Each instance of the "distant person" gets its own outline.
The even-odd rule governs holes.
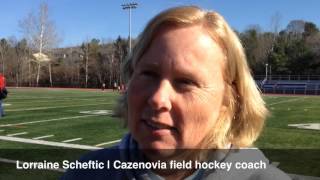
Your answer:
[[[113,87],[113,91],[116,91],[118,88],[117,82],[114,82]]]
[[[102,91],[104,91],[106,86],[106,84],[104,83],[102,83]]]
[[[2,75],[4,74],[0,74],[0,117],[1,117],[5,116],[3,105],[3,101],[7,96],[8,92],[6,88],[6,80],[4,76]]]
[[[123,93],[126,89],[125,90],[125,85],[123,84],[121,84],[121,90]]]
[[[124,166],[120,169],[114,168],[99,170],[69,170],[63,178],[70,179],[173,179],[242,180],[288,180],[288,176],[278,169],[267,164],[266,169],[240,170],[233,169],[229,171],[217,168],[207,168],[163,169],[159,168],[141,169],[130,166],[126,162],[151,163],[156,164],[161,162],[168,163],[173,161],[194,160],[198,162],[208,162],[229,163],[259,161],[267,162],[266,158],[260,150],[249,151],[241,149],[251,147],[262,131],[267,112],[264,102],[251,75],[245,56],[243,48],[237,36],[221,15],[215,12],[204,10],[194,6],[183,6],[167,10],[159,14],[150,21],[140,36],[129,58],[124,67],[124,77],[127,77],[127,89],[119,103],[119,110],[129,129],[129,133],[124,136],[118,145],[87,154],[80,160],[85,163],[94,160],[102,162],[125,162]]]

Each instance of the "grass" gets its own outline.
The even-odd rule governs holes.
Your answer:
[[[9,89],[10,93],[9,98],[5,100],[5,104],[12,104],[9,106],[5,106],[6,117],[1,120],[1,124],[11,124],[23,122],[37,121],[57,119],[71,117],[83,116],[88,114],[80,114],[81,111],[98,110],[113,110],[118,94],[116,93],[109,93],[97,91],[91,92],[79,90],[58,90],[38,89],[34,90],[28,89]],[[13,126],[1,128],[6,131],[0,132],[1,135],[28,131],[28,133],[22,137],[29,138],[51,134],[55,136],[50,138],[50,141],[56,141],[58,142],[63,140],[81,137],[83,139],[80,144],[92,145],[98,143],[109,141],[121,138],[126,131],[125,129],[121,128],[121,124],[118,119],[116,119],[110,116],[101,116],[103,115],[80,118],[69,119],[39,123]]]
[[[298,129],[294,127],[289,127],[288,124],[311,123],[320,123],[320,96],[266,96],[265,100],[270,111],[270,114],[266,122],[265,128],[262,134],[256,143],[259,148],[274,149],[319,149],[320,147],[320,132],[316,130],[308,130]]]
[[[81,111],[98,110],[112,110],[119,94],[110,92],[74,90],[54,89],[22,89],[9,88],[10,94],[4,103],[6,104],[5,108],[6,116],[0,120],[0,125],[11,124],[34,121],[39,121],[81,116],[84,116],[88,114],[80,114]],[[69,119],[39,123],[1,127],[0,136],[22,132],[28,132],[28,134],[17,136],[18,137],[30,139],[36,137],[48,135],[55,135],[44,140],[56,142],[61,142],[65,140],[77,138],[82,138],[82,140],[71,143],[93,146],[100,143],[112,141],[119,139],[126,133],[126,129],[122,128],[122,123],[117,119],[109,115],[97,115],[97,116]],[[84,154],[85,150],[77,150],[40,145],[5,141],[0,141],[0,157],[2,158],[27,161],[46,160],[50,161],[73,160],[77,159]],[[0,179],[36,179],[57,179],[63,173],[53,171],[43,170],[16,170],[15,164],[0,163]],[[113,145],[111,144],[104,147]]]
[[[311,123],[320,123],[320,96],[266,96],[265,100],[270,111],[270,115],[266,122],[266,127],[256,143],[256,146],[263,150],[266,156],[272,161],[280,162],[279,168],[289,173],[308,175],[320,177],[319,163],[320,161],[320,130],[306,130],[288,126],[288,124]]]
[[[29,139],[36,137],[48,135],[55,135],[42,140],[57,142],[61,142],[68,139],[82,138],[82,140],[70,143],[93,146],[102,143],[120,139],[127,131],[119,120],[109,115],[96,115],[85,117],[88,114],[81,114],[80,111],[99,110],[112,110],[119,96],[118,92],[103,92],[98,90],[54,89],[46,89],[10,88],[8,98],[4,100],[6,116],[0,120],[0,136],[22,132],[28,132],[27,134],[16,136]],[[270,111],[270,115],[266,121],[265,128],[255,145],[263,150],[269,159],[280,162],[280,168],[290,173],[320,176],[320,173],[316,165],[319,165],[320,131],[298,129],[293,127],[289,127],[288,124],[302,123],[320,123],[320,96],[264,96],[265,100]],[[79,150],[53,147],[49,146],[6,141],[0,140],[0,158],[17,159],[26,161],[43,160],[61,161],[65,159],[74,160],[79,158],[86,150]],[[0,163],[0,179],[57,179],[61,174],[60,172],[40,170],[31,170],[17,171],[14,164]],[[35,121],[52,120],[57,118],[58,120],[28,124],[16,125],[5,127],[1,127],[3,125]],[[101,147],[108,147],[114,144],[110,144]],[[305,157],[303,158],[292,158],[294,157]]]

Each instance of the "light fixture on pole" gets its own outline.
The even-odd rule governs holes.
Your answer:
[[[130,3],[123,4],[121,5],[123,10],[124,10],[128,9],[129,11],[129,52],[131,52],[131,9],[133,9],[137,8],[137,6],[138,4],[134,2]]]

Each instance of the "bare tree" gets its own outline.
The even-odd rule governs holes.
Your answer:
[[[272,32],[276,35],[278,34],[280,29],[281,23],[281,14],[278,12],[274,14],[271,18],[271,24],[270,22],[271,32]]]
[[[48,6],[46,3],[42,3],[39,8],[39,11],[37,15],[35,15],[31,12],[26,18],[19,22],[20,27],[24,35],[32,49],[39,52],[40,55],[44,53],[44,52],[48,52],[59,43],[59,39],[54,23],[49,19],[48,12]],[[38,84],[40,73],[41,63],[40,61],[36,64],[38,65],[37,80],[37,86]],[[49,71],[51,72],[51,63],[49,61],[48,63],[49,67]],[[52,85],[51,75],[51,73],[50,72],[50,79]]]
[[[128,44],[127,40],[123,39],[119,36],[114,42],[113,44],[114,48],[113,47],[114,53],[114,60],[116,61],[112,61],[116,64],[114,64],[116,67],[115,74],[116,72],[116,82],[119,82],[117,83],[122,84],[123,82],[123,77],[121,77],[121,70],[122,64],[128,53]]]
[[[19,86],[23,79],[23,72],[24,68],[23,67],[29,55],[29,48],[27,47],[27,43],[25,39],[23,39],[17,43],[15,47],[16,59],[15,65],[16,67],[14,73],[15,73],[16,81],[16,85]]]
[[[87,88],[88,80],[88,71],[89,55],[89,43],[87,40],[87,42],[82,44],[81,47],[82,50],[84,55],[80,57],[83,59],[84,57],[85,63],[84,61],[85,67],[85,88]]]
[[[304,20],[293,20],[291,21],[290,21],[286,28],[287,32],[295,34],[302,34],[304,32],[305,22]]]
[[[281,22],[281,18],[282,18],[280,13],[279,12],[275,13],[271,18],[271,22],[270,25],[271,29],[270,29],[272,34],[271,39],[268,39],[266,40],[268,45],[266,46],[271,45],[270,48],[267,53],[269,55],[273,50],[275,42],[276,44],[276,39],[278,36],[280,30]]]
[[[7,43],[6,39],[1,39],[0,42],[0,53],[1,57],[2,69],[2,73],[5,77],[5,55],[6,55],[9,48],[9,44]]]

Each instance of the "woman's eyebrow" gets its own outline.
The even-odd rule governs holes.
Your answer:
[[[201,83],[202,82],[201,79],[201,72],[192,69],[186,68],[180,69],[182,68],[178,68],[174,70],[175,73],[177,78],[186,78],[194,81],[197,82]]]
[[[159,68],[160,66],[160,64],[156,62],[145,61],[141,61],[143,62],[138,63],[138,66],[142,67],[141,66],[143,67],[152,68]]]

